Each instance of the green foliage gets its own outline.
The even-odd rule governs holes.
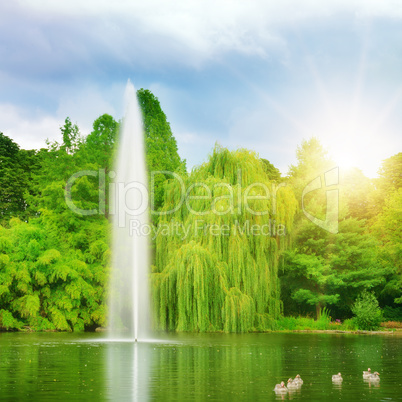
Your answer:
[[[10,218],[14,216],[19,216],[25,218],[29,215],[27,211],[27,201],[25,195],[31,188],[31,178],[33,173],[37,167],[37,159],[35,151],[30,151],[20,150],[19,146],[8,137],[0,132],[0,225],[7,225]]]
[[[389,193],[395,190],[402,188],[402,152],[399,153],[391,157],[384,160],[379,171],[380,181],[380,187],[386,192],[384,193]]]
[[[384,286],[394,271],[390,266],[382,263],[379,251],[379,243],[375,236],[367,231],[367,221],[361,218],[368,216],[368,198],[366,192],[370,191],[370,182],[356,169],[341,175],[339,189],[338,233],[330,233],[309,220],[301,213],[296,217],[293,248],[284,254],[284,269],[281,275],[282,290],[285,314],[296,313],[308,314],[313,312],[314,307],[318,318],[321,307],[331,304],[331,310],[343,318],[350,316],[352,306],[361,291],[368,288],[378,289]],[[321,183],[325,182],[321,176],[335,165],[326,156],[326,152],[315,138],[304,142],[297,152],[298,165],[290,167],[290,180],[301,200],[303,188],[315,178],[321,177]],[[325,189],[318,189],[305,196],[304,208],[315,217],[324,220],[326,212],[326,196]]]
[[[23,324],[22,322],[14,318],[11,312],[7,310],[1,309],[0,312],[0,328],[11,329],[18,329],[22,328]]]
[[[84,149],[88,162],[96,164],[100,167],[105,169],[106,173],[110,170],[113,160],[115,145],[118,135],[119,125],[110,114],[104,114],[96,119],[93,124],[93,131],[89,134],[85,140]]]
[[[65,124],[60,128],[62,135],[63,143],[61,148],[67,153],[74,153],[77,149],[79,145],[80,137],[79,128],[75,123],[74,126],[68,116],[65,120]]]
[[[151,216],[158,233],[154,246],[154,268],[151,276],[156,327],[169,330],[242,332],[271,329],[351,329],[378,324],[378,306],[362,290],[369,289],[376,291],[388,319],[395,319],[396,304],[402,302],[401,229],[402,207],[402,153],[384,160],[377,179],[368,179],[357,168],[341,173],[339,189],[339,232],[331,235],[306,219],[298,203],[306,184],[335,166],[316,137],[302,143],[296,153],[298,165],[290,166],[289,178],[282,178],[278,169],[267,160],[250,151],[240,150],[232,152],[217,146],[207,162],[188,175],[169,124],[157,98],[148,90],[140,89],[137,94],[144,118],[145,140],[154,211],[168,214]],[[93,131],[85,138],[68,116],[60,129],[61,139],[38,151],[21,149],[9,138],[0,132],[0,329],[20,329],[81,331],[105,323],[106,312],[105,299],[110,260],[108,216],[110,172],[118,139],[119,124],[111,115],[103,114],[93,122]],[[100,201],[98,173],[76,178],[70,194],[76,208],[96,211],[95,215],[79,216],[66,205],[66,182],[73,174],[83,170],[104,173],[106,193],[105,206]],[[304,200],[304,208],[318,219],[324,219],[326,212],[326,193],[324,188],[307,194]],[[272,225],[274,220],[286,228],[286,236],[274,232],[267,235],[249,233],[250,228]],[[325,306],[329,306],[336,317],[350,317],[352,305],[357,318],[345,321],[342,325],[331,323]],[[239,199],[244,200],[247,186],[255,183],[266,185],[273,193],[266,199],[262,186],[251,187],[247,208]],[[182,194],[180,183],[167,173],[152,175],[154,171],[179,172],[188,194]],[[283,310],[287,314],[316,314],[317,320],[306,317],[282,317]],[[375,324],[365,322],[366,313],[373,313]],[[251,214],[249,210],[270,212],[265,215]]]
[[[354,319],[346,319],[342,324],[342,325],[340,328],[340,329],[350,331],[354,331],[358,329],[357,325]]]
[[[344,207],[347,206],[347,211],[345,211],[345,216],[349,218],[350,217],[358,219],[368,219],[372,218],[372,210],[371,199],[373,194],[374,188],[372,181],[364,175],[360,169],[354,168],[340,172],[340,184],[339,188],[340,194],[340,199]]]
[[[389,295],[394,298],[394,303],[402,303],[402,227],[401,223],[402,219],[402,187],[390,193],[380,214],[375,218],[372,227],[373,232],[379,241],[381,246],[380,252],[380,256],[382,264],[390,269],[392,275],[385,286],[383,293]]]
[[[108,212],[109,205],[108,192],[110,179],[108,174],[112,167],[115,149],[118,141],[119,124],[111,115],[103,114],[93,122],[93,131],[86,137],[82,136],[78,127],[68,116],[60,128],[61,140],[46,144],[47,148],[37,152],[21,150],[12,140],[0,133],[0,328],[19,329],[82,331],[87,328],[105,324],[106,313],[105,302],[110,261]],[[185,165],[178,155],[177,146],[169,125],[156,97],[150,91],[140,90],[138,95],[143,113],[149,170],[185,171]],[[66,184],[72,175],[82,171],[95,171],[95,175],[82,175],[75,180],[69,194],[76,208],[96,211],[96,215],[82,216],[72,211],[66,203]],[[160,209],[166,177],[158,175],[154,189]],[[98,172],[104,173],[106,194],[105,205],[101,205],[100,200]]]
[[[359,329],[364,330],[373,330],[378,329],[382,321],[383,317],[382,312],[380,308],[377,300],[374,294],[367,291],[363,291],[356,301],[352,308],[352,312],[355,314],[354,320]]]
[[[394,192],[399,190],[402,186],[402,152],[399,153],[384,160],[378,172],[379,176],[378,178],[373,180],[374,189],[369,196],[369,207],[370,217],[375,217],[380,214],[385,204],[387,198],[389,198]]]
[[[281,174],[278,168],[275,167],[271,162],[266,159],[261,158],[261,160],[264,164],[264,167],[269,180],[277,181],[278,182],[282,180]]]
[[[310,317],[304,317],[300,316],[296,317],[290,316],[286,317],[282,316],[275,322],[272,329],[279,330],[291,331],[296,330],[325,330],[334,329],[331,325],[331,318],[329,314],[329,310],[324,308],[320,310],[319,318],[315,320]]]
[[[145,141],[147,165],[150,173],[159,171],[176,172],[181,172],[182,174],[186,172],[186,162],[180,158],[176,141],[173,135],[165,114],[162,110],[158,98],[153,95],[149,90],[141,89],[137,91],[138,102],[142,111],[144,121]],[[171,175],[164,173],[154,174],[150,187],[153,203],[152,207],[154,211],[159,211],[162,206],[164,198],[164,184],[166,180],[171,179]],[[157,216],[152,216],[153,220],[157,223]]]
[[[388,267],[381,265],[378,254],[378,242],[369,234],[365,232],[364,221],[349,218],[339,223],[339,233],[334,235],[324,231],[312,223],[299,224],[299,231],[295,239],[295,248],[285,253],[285,269],[281,277],[283,294],[285,295],[285,312],[289,312],[292,308],[297,311],[297,305],[302,306],[303,313],[313,312],[308,306],[315,306],[317,313],[322,306],[331,305],[332,310],[343,317],[350,314],[350,308],[362,290],[368,288],[378,288],[384,285],[392,270]],[[342,301],[342,308],[335,307]]]
[[[402,321],[402,307],[397,307],[385,306],[383,309],[383,314],[384,320],[389,321]]]
[[[175,179],[167,186],[163,211],[172,211],[160,218],[159,224],[167,233],[160,229],[156,241],[156,271],[152,276],[154,304],[158,328],[182,331],[199,331],[222,330],[228,332],[246,332],[279,316],[281,308],[277,273],[279,254],[287,245],[287,238],[276,233],[254,234],[247,232],[247,227],[268,227],[273,216],[272,198],[263,197],[262,186],[251,187],[252,191],[247,190],[248,186],[258,183],[271,187],[263,164],[256,154],[245,150],[231,152],[217,146],[207,163],[192,172],[190,176],[183,178],[189,196],[180,208],[175,208],[180,202],[181,185]],[[296,205],[292,191],[285,186],[277,192],[275,219],[286,227],[286,232],[291,231]],[[247,205],[242,201],[247,192],[254,197]],[[269,211],[265,214],[251,213],[250,209],[256,212]],[[235,193],[241,196],[231,197]]]
[[[71,249],[69,245],[61,242],[57,233],[45,232],[40,228],[44,218],[37,218],[33,224],[19,223],[6,230],[9,239],[13,246],[14,252],[9,255],[0,254],[0,306],[10,314],[3,316],[3,326],[14,328],[19,328],[23,325],[40,330],[82,330],[87,326],[104,322],[104,316],[99,315],[104,297],[104,278],[95,276],[100,262],[85,263],[85,253]],[[98,257],[101,257],[101,250],[98,250]],[[88,241],[96,246],[99,243]],[[33,249],[35,254],[29,254]],[[62,229],[60,222],[57,226]],[[58,249],[54,248],[57,243]]]

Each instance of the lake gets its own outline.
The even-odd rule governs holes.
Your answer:
[[[393,335],[311,334],[304,333],[234,334],[170,334],[163,336],[163,341],[132,344],[128,342],[106,342],[104,334],[84,333],[0,333],[0,401],[7,401],[109,400],[120,401],[268,401],[283,400],[318,401],[391,401],[402,400],[402,336]],[[277,396],[273,391],[275,384],[299,373],[304,381],[300,391]],[[361,372],[369,367],[380,373],[381,381],[376,385],[364,381]],[[332,385],[331,375],[342,372],[343,385]]]

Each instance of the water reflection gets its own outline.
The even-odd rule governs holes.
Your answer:
[[[365,379],[367,378],[363,379],[364,383],[368,384],[368,387],[370,388],[374,387],[372,388],[380,388],[380,381],[378,380]]]
[[[295,336],[286,334],[266,335],[256,335],[192,334],[172,336],[177,343],[160,343],[138,344],[122,343],[108,344],[107,357],[108,398],[115,400],[143,401],[154,400],[172,401],[235,400],[324,400],[328,398],[332,400],[378,400],[379,384],[372,381],[362,381],[361,376],[362,366],[367,366],[367,361],[376,362],[380,353],[386,355],[382,340],[378,340],[375,345],[368,345],[363,337],[356,343],[357,338],[339,337]],[[305,382],[299,389],[290,389],[285,393],[273,393],[274,385],[295,376],[299,371]],[[331,382],[332,373],[340,369],[344,374],[344,382]],[[400,346],[393,342],[387,342],[387,351]],[[395,376],[395,365],[387,376],[387,380],[391,380],[391,375]],[[401,361],[396,366],[401,367]],[[334,354],[335,348],[339,352]]]
[[[0,399],[6,401],[28,400],[33,401],[75,400],[82,401],[203,401],[238,400],[247,401],[302,400],[309,401],[336,400],[361,401],[400,400],[402,385],[402,338],[388,337],[341,336],[282,334],[252,334],[242,335],[202,334],[177,335],[171,336],[177,343],[152,343],[108,342],[91,334],[0,334]],[[301,388],[278,396],[273,390],[276,384],[298,374],[305,380]],[[381,375],[381,382],[366,381],[362,380],[362,370],[373,366]],[[331,375],[340,370],[345,380],[341,384],[332,384]]]
[[[153,354],[151,353],[152,345],[145,343],[114,342],[108,344],[107,357],[107,392],[109,400],[130,401],[149,401],[149,376],[152,365]]]

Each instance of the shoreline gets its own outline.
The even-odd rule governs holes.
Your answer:
[[[402,336],[402,328],[394,328],[396,329],[380,330],[375,330],[371,331],[367,330],[347,330],[327,329],[327,330],[309,329],[279,330],[251,331],[247,333],[261,334],[278,333],[289,333],[312,334],[341,334],[364,335],[391,335]],[[3,328],[0,328],[0,333],[36,333],[69,332],[75,332],[73,331],[69,331],[47,330],[37,331],[32,328],[20,330],[16,329],[11,330],[7,330]],[[106,328],[99,327],[92,331],[81,331],[87,333],[95,333],[106,332]],[[207,333],[225,333],[221,331],[214,331],[212,332],[204,332]],[[193,332],[198,334],[201,332]]]
[[[376,330],[372,331],[366,330],[323,330],[301,329],[296,330],[282,330],[270,331],[268,332],[279,333],[315,333],[326,334],[324,333],[331,334],[345,334],[366,335],[398,335],[402,336],[402,329],[384,330]]]

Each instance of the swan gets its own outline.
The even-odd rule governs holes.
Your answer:
[[[299,384],[294,382],[291,378],[289,378],[287,384],[288,391],[289,390],[295,390],[300,388]]]
[[[332,375],[332,381],[335,382],[341,382],[343,381],[343,377],[342,379],[341,373],[339,373],[335,375]]]
[[[296,384],[301,386],[303,384],[303,380],[301,378],[299,374],[297,374],[293,381],[295,384],[296,382]]]
[[[283,381],[279,384],[276,384],[274,390],[276,392],[287,392],[288,390]]]
[[[374,374],[370,374],[369,378],[368,376],[369,381],[374,382],[379,382],[380,380],[379,373],[377,372],[372,373]]]

